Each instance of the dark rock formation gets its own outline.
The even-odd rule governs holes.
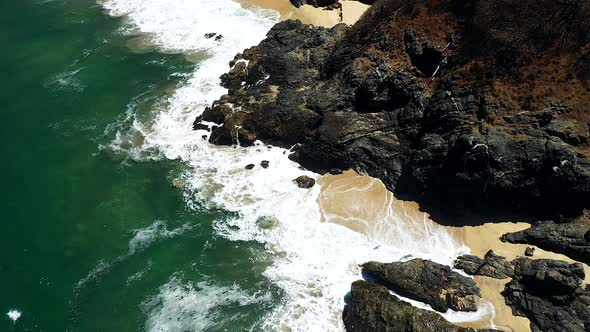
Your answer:
[[[363,264],[363,273],[402,296],[430,304],[436,311],[446,312],[449,308],[458,311],[477,311],[476,303],[480,295],[480,291],[475,282],[471,279],[451,270],[450,267],[421,259],[414,259],[406,262],[383,263],[371,262]]]
[[[585,263],[590,264],[590,213],[586,212],[583,216],[574,220],[567,220],[563,223],[557,223],[550,221],[540,222],[525,230],[513,233],[509,233],[502,236],[501,240],[512,243],[529,243],[546,250],[558,252]]]
[[[443,332],[460,332],[477,331],[470,328],[464,328],[453,325],[436,313],[416,308],[390,294],[386,287],[365,281],[357,281],[352,284],[351,295],[345,306],[343,313],[343,318],[347,332],[389,331],[394,332],[398,331],[411,332],[428,332],[432,331]]]
[[[283,146],[302,143],[291,157],[310,170],[345,169],[352,168],[379,178],[399,197],[417,201],[440,222],[461,220],[442,216],[478,214],[490,216],[499,214],[550,217],[579,214],[583,208],[590,208],[589,93],[590,86],[585,78],[590,36],[590,1],[510,0],[503,1],[481,0],[421,0],[415,1],[381,0],[374,4],[352,29],[342,25],[329,29],[308,26],[294,21],[281,22],[272,29],[264,41],[235,58],[229,73],[221,78],[228,92],[198,119],[224,124],[213,128],[210,139],[213,143],[250,145],[257,139]]]
[[[265,160],[261,162],[260,165],[264,168],[266,169],[267,168],[270,166],[270,162]]]
[[[221,41],[223,39],[223,35],[216,33],[207,33],[203,36],[208,39],[214,38],[216,42],[217,41]]]
[[[534,256],[535,248],[533,247],[527,247],[525,250],[525,256],[530,257]]]
[[[251,170],[256,166],[253,164],[249,164],[245,166],[245,169],[250,170]]]
[[[300,176],[293,180],[296,184],[297,184],[299,188],[303,188],[306,189],[310,188],[314,186],[316,181],[312,178],[307,176]]]
[[[583,332],[590,331],[590,290],[581,288],[584,277],[583,267],[578,263],[574,264],[553,260],[533,260],[526,258],[519,258],[514,261],[516,277],[507,284],[503,294],[508,305],[510,305],[515,315],[526,316],[531,322],[531,329],[535,332],[551,332],[555,331],[566,332]]]
[[[472,255],[465,255],[458,257],[454,263],[454,267],[462,270],[471,275],[479,275],[499,279],[510,278],[514,277],[514,269],[512,265],[505,257],[497,255],[490,249],[486,254],[483,259]]]

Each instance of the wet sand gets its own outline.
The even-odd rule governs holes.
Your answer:
[[[413,239],[425,236],[443,238],[449,235],[456,241],[469,247],[472,254],[482,257],[490,249],[510,260],[524,255],[524,251],[529,245],[503,243],[499,239],[502,234],[522,230],[531,226],[526,223],[516,223],[510,222],[490,223],[479,226],[454,227],[442,226],[430,220],[428,215],[420,210],[417,203],[398,200],[385,187],[381,181],[370,177],[357,175],[354,171],[348,171],[341,175],[325,175],[318,179],[321,190],[318,201],[322,215],[322,221],[340,224],[377,240],[382,239],[391,243],[402,244],[408,233],[412,233]],[[494,305],[495,313],[493,320],[496,327],[509,331],[525,332],[530,330],[528,318],[512,316],[511,310],[505,303],[503,297],[500,293],[509,279],[500,280],[484,277],[476,276],[475,280],[481,288],[482,297]],[[574,262],[569,257],[535,248],[534,259],[547,258]],[[484,328],[489,327],[490,317],[485,317],[482,321],[457,324],[465,327]],[[586,284],[590,279],[590,267],[583,264],[586,272]]]
[[[348,171],[341,175],[327,175],[318,179],[318,183],[322,188],[318,200],[323,221],[340,224],[360,233],[366,234],[373,240],[386,243],[395,243],[398,248],[414,248],[420,251],[428,251],[432,248],[428,242],[436,242],[444,247],[460,247],[459,241],[453,241],[444,227],[428,219],[426,214],[420,211],[416,203],[403,201],[395,199],[392,193],[388,191],[380,180],[366,176],[359,176],[353,171]],[[430,241],[415,241],[427,237]],[[439,256],[434,250],[432,254]]]
[[[339,23],[345,23],[351,25],[355,23],[362,15],[369,6],[356,1],[341,1],[342,9],[326,10],[308,5],[304,5],[299,8],[294,7],[288,0],[238,0],[244,6],[255,6],[274,10],[280,13],[280,20],[297,19],[307,24],[326,27],[331,27]]]

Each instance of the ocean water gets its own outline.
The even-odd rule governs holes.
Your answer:
[[[409,232],[397,225],[381,233],[389,237],[358,233],[339,224],[320,222],[319,185],[308,191],[297,188],[292,179],[300,175],[319,177],[287,159],[288,150],[258,144],[253,148],[212,146],[201,137],[207,132],[191,130],[193,119],[225,91],[218,80],[235,54],[259,42],[279,17],[274,11],[244,7],[232,0],[36,0],[23,0],[0,3],[0,66],[2,75],[0,100],[2,164],[0,267],[0,331],[342,331],[340,315],[351,282],[361,277],[358,264],[371,260],[387,261],[423,257],[447,264],[467,249],[448,234],[415,227]],[[445,315],[449,320],[476,320],[484,314],[483,310],[470,316],[450,312]],[[269,169],[244,170],[246,164],[270,161]],[[204,38],[210,32],[222,34],[222,40]],[[389,211],[390,223],[396,223],[395,210]]]

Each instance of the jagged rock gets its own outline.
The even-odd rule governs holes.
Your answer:
[[[209,126],[206,125],[202,123],[195,121],[195,123],[193,123],[193,130],[205,130],[209,131]]]
[[[245,166],[245,169],[250,170],[251,170],[256,166],[253,164],[249,164]]]
[[[310,188],[314,186],[316,181],[312,178],[307,176],[300,176],[293,180],[296,184],[297,184],[299,188],[303,188],[306,189]]]
[[[338,175],[343,174],[343,171],[341,169],[335,168],[333,168],[328,171],[331,175]]]
[[[483,259],[472,255],[465,255],[458,257],[454,263],[454,267],[462,270],[471,275],[476,275],[487,276],[492,278],[501,279],[514,277],[514,269],[512,265],[505,257],[497,255],[490,249],[485,255]]]
[[[562,261],[550,260],[532,260],[524,257],[514,260],[516,278],[507,284],[503,293],[507,304],[512,308],[514,315],[525,316],[531,321],[531,328],[533,332],[585,332],[590,330],[590,290],[581,288],[584,277],[583,267],[579,263],[571,264]]]
[[[525,256],[530,257],[534,256],[535,248],[533,247],[527,247],[525,250]]]
[[[265,169],[269,167],[270,163],[270,162],[265,160],[261,162],[260,164],[264,169],[265,167]]]
[[[590,234],[590,215],[587,211],[582,217],[559,224],[552,221],[546,221],[537,223],[530,228],[518,232],[505,234],[501,238],[502,241],[513,243],[528,243],[549,251],[558,252],[585,263],[590,264],[590,239],[588,235]]]
[[[216,33],[207,33],[203,36],[208,39],[214,38],[216,42],[217,41],[221,41],[223,39],[223,35]]]
[[[400,295],[429,304],[437,311],[446,312],[449,308],[458,311],[477,311],[477,301],[480,295],[480,291],[476,283],[471,279],[451,270],[450,267],[422,259],[414,259],[406,262],[383,263],[369,262],[362,265],[363,273]]]
[[[436,313],[417,308],[397,298],[388,291],[386,287],[365,281],[357,281],[352,284],[351,291],[351,295],[345,306],[343,313],[343,319],[347,332],[354,332],[384,331],[425,332],[434,331],[441,332],[465,332],[478,331],[470,328],[464,328],[453,325]]]
[[[428,0],[410,1],[384,0],[374,4],[357,24],[350,28],[340,24],[331,29],[308,26],[295,21],[278,22],[261,43],[237,56],[230,71],[221,80],[229,92],[204,112],[200,119],[225,124],[214,128],[210,141],[217,144],[251,144],[258,139],[285,147],[300,143],[300,147],[290,157],[310,170],[354,169],[378,178],[399,197],[417,201],[440,222],[463,223],[459,217],[474,213],[487,215],[514,214],[552,218],[557,214],[576,215],[584,208],[590,208],[590,157],[587,127],[590,120],[588,86],[578,73],[585,72],[588,50],[584,46],[590,38],[590,5],[587,1],[509,0],[500,2],[489,0],[457,1]],[[435,66],[442,65],[434,80],[429,77]]]

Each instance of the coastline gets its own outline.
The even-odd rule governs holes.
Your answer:
[[[535,247],[534,259],[548,259],[561,260],[571,263],[576,262],[564,255],[547,251],[531,245],[505,243],[498,240],[502,234],[519,231],[528,228],[530,224],[519,222],[508,222],[488,223],[478,226],[442,226],[431,220],[428,214],[420,210],[420,206],[415,202],[404,201],[396,199],[380,180],[349,170],[340,175],[323,175],[316,181],[321,188],[318,200],[323,222],[336,223],[374,239],[380,237],[381,241],[398,242],[402,239],[395,237],[396,233],[387,233],[392,229],[403,227],[405,232],[418,234],[425,229],[430,230],[422,234],[426,236],[434,234],[441,235],[448,233],[456,243],[465,245],[473,256],[483,257],[487,251],[491,249],[498,254],[505,257],[510,261],[524,255],[524,250],[528,247]],[[531,331],[530,322],[526,317],[514,316],[510,307],[506,305],[504,297],[500,294],[510,279],[497,279],[481,276],[473,276],[481,290],[482,298],[494,305],[495,313],[478,321],[455,322],[459,326],[475,328],[490,328],[490,320],[497,327],[513,331]],[[582,263],[586,274],[585,284],[590,282],[590,266]]]
[[[480,256],[492,248],[509,260],[523,255],[525,248],[534,246],[505,244],[497,240],[500,234],[527,229],[528,223],[495,222],[476,227],[447,227],[436,223],[415,203],[396,200],[386,187],[399,189],[395,181],[402,181],[400,192],[415,191],[414,200],[438,205],[460,214],[472,209],[484,215],[493,210],[509,211],[527,209],[524,214],[542,218],[543,213],[584,207],[581,197],[570,197],[556,179],[550,187],[544,186],[545,173],[535,166],[537,161],[546,159],[560,165],[552,167],[552,177],[559,178],[563,167],[569,186],[575,186],[578,177],[584,179],[585,169],[562,159],[580,142],[556,135],[552,128],[535,131],[514,132],[514,121],[535,128],[536,117],[512,119],[528,112],[512,114],[513,108],[503,109],[505,122],[496,124],[497,132],[471,132],[473,137],[450,135],[456,128],[470,130],[475,120],[485,126],[495,114],[479,115],[471,90],[461,90],[461,82],[439,86],[435,92],[425,88],[422,77],[432,75],[433,80],[444,59],[457,54],[443,54],[454,41],[448,42],[449,36],[429,31],[433,17],[405,15],[405,21],[422,25],[434,46],[432,58],[422,59],[429,44],[421,44],[419,36],[401,25],[394,27],[377,13],[385,13],[387,8],[373,9],[361,25],[365,34],[378,32],[403,33],[407,44],[400,49],[401,57],[383,60],[380,51],[400,46],[390,39],[370,40],[371,51],[349,64],[346,52],[330,58],[326,51],[339,44],[340,29],[313,29],[298,22],[281,22],[266,37],[282,47],[272,47],[272,43],[263,44],[251,54],[240,55],[248,67],[231,69],[232,81],[225,84],[230,92],[226,99],[244,110],[236,118],[232,109],[220,106],[197,118],[196,122],[215,120],[220,117],[231,120],[224,129],[214,130],[210,142],[225,145],[234,144],[232,128],[239,128],[235,139],[247,146],[254,144],[257,137],[274,140],[286,145],[313,137],[317,139],[294,152],[293,160],[322,174],[332,167],[354,168],[363,170],[376,177],[370,178],[347,172],[336,178],[322,177],[317,181],[322,191],[317,201],[324,221],[344,226],[378,243],[393,244],[407,255],[388,258],[402,260],[418,257],[451,266],[463,247]],[[513,330],[528,330],[528,319],[512,316],[513,311],[531,318],[530,324],[536,324],[534,318],[544,312],[528,306],[525,293],[509,292],[505,300],[501,295],[507,280],[493,281],[476,277],[484,295],[496,308],[495,323],[485,325],[483,318],[481,327],[505,326]],[[513,286],[529,283],[518,264],[546,257],[552,262],[535,262],[538,266],[532,268],[542,283],[546,269],[572,269],[576,291],[585,292],[579,285],[588,280],[586,265],[567,265],[574,260],[539,249],[532,259],[513,262]],[[256,99],[262,88],[257,83],[255,89],[239,88],[249,81],[259,82],[272,92],[275,86],[294,90],[294,96],[281,101],[281,111],[275,111],[276,97]],[[489,176],[490,166],[498,178],[511,174],[507,180],[485,183],[486,200],[480,200],[471,193]],[[536,154],[530,158],[533,164],[521,163],[522,136],[534,138],[532,146]],[[475,64],[469,76],[455,75],[453,79],[471,84],[479,81]],[[315,37],[319,35],[326,40],[321,46],[307,45],[302,37]],[[462,25],[455,25],[457,17],[443,17],[439,24],[461,30]],[[523,194],[518,184],[526,180],[532,189],[542,190],[542,195],[534,195],[535,190]],[[547,148],[547,135],[562,139],[562,144],[551,145],[553,156]],[[400,80],[400,70],[413,66],[417,72]],[[416,120],[424,131],[422,139],[435,141],[420,141],[414,134]],[[300,124],[285,120],[284,113],[298,113]],[[584,229],[575,231],[575,241],[583,241],[589,234]],[[307,73],[295,82],[285,78],[285,74]],[[563,324],[556,313],[552,321],[540,324]],[[294,12],[282,11],[281,19],[292,18]],[[493,163],[487,157],[491,152],[501,156]],[[447,247],[428,248],[430,240]],[[455,147],[456,156],[442,147],[447,145]],[[514,97],[508,93],[494,98],[510,100]],[[448,114],[458,114],[458,119],[443,120]],[[286,70],[280,61],[288,61],[294,65]],[[262,80],[254,74],[257,69],[267,76]],[[346,68],[335,74],[329,70],[342,67],[347,62]],[[504,56],[504,51],[489,50],[493,55]],[[442,134],[435,120],[446,125]],[[274,115],[272,129],[265,119]],[[326,72],[335,76],[329,80],[320,74]],[[329,18],[315,25],[329,26]],[[425,120],[416,108],[432,117]],[[508,199],[514,202],[508,208],[502,205]],[[284,35],[283,30],[291,33],[292,41]],[[460,50],[462,45],[455,45],[450,51]],[[567,207],[557,204],[563,200],[568,201]],[[586,281],[582,280],[582,270],[586,270]],[[351,48],[358,46],[358,40],[353,40]],[[406,98],[398,105],[400,93]],[[450,171],[447,158],[454,162]],[[449,184],[438,178],[449,177]],[[424,106],[422,98],[428,98],[429,103]],[[569,252],[558,246],[556,251]],[[442,12],[432,11],[436,18]],[[584,302],[576,296],[572,301]],[[400,111],[392,118],[391,111]],[[530,171],[535,181],[530,183]],[[354,39],[357,34],[344,36]],[[478,323],[472,319],[468,326]],[[511,309],[504,304],[511,301]],[[326,63],[326,57],[335,63]]]

